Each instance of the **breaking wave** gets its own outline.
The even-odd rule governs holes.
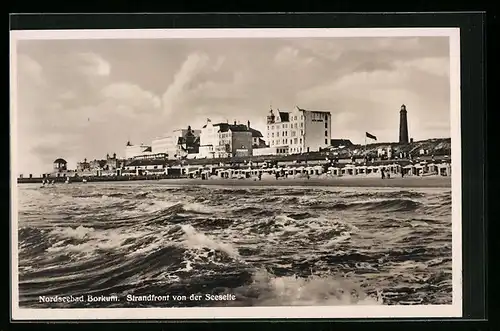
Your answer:
[[[92,303],[93,307],[122,307],[230,305],[236,306],[388,304],[442,304],[451,302],[451,200],[449,191],[396,191],[376,189],[277,188],[179,187],[146,184],[122,185],[76,185],[55,188],[47,194],[36,187],[21,187],[18,241],[19,245],[19,278],[20,306],[25,307],[43,307],[48,305],[37,300],[40,295],[98,295],[195,294],[234,294],[237,300],[218,302],[181,300],[165,302],[112,302]],[[64,307],[88,307],[91,303],[65,303]]]

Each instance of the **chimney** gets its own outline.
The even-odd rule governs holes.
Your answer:
[[[109,159],[109,152],[106,156],[107,159]]]
[[[250,121],[248,119],[247,125],[249,129],[250,127]]]
[[[235,125],[237,125],[237,121],[235,119],[234,124]]]
[[[113,158],[116,159],[116,153],[113,153]]]

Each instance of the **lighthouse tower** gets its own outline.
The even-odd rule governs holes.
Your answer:
[[[409,142],[408,132],[407,113],[406,107],[404,104],[401,106],[400,115],[399,138],[399,143],[402,144],[408,144]]]

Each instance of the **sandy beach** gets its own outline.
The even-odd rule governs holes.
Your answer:
[[[260,180],[248,179],[211,179],[207,180],[195,179],[176,179],[160,180],[159,183],[170,185],[214,185],[237,186],[326,186],[349,187],[402,187],[406,188],[411,187],[451,187],[451,177],[442,177],[434,176],[432,177],[410,177],[385,179],[377,178],[344,177],[323,179],[324,178],[296,179],[286,179],[280,178],[279,180],[268,178]]]

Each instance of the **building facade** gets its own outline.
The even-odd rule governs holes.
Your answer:
[[[219,124],[218,139],[218,144],[215,148],[215,158],[225,158],[239,156],[252,156],[253,144],[252,133],[246,125],[239,124],[235,123],[231,125],[226,123]]]
[[[57,158],[53,163],[53,168],[55,172],[59,172],[66,171],[67,169],[67,161],[61,158]]]
[[[189,125],[187,129],[183,129],[173,130],[171,134],[166,135],[162,137],[157,138],[152,141],[152,154],[166,154],[167,158],[172,160],[184,156],[184,151],[191,151],[198,148],[196,145],[196,138],[198,138],[198,142],[202,130],[192,130]]]
[[[151,146],[146,145],[141,143],[140,145],[133,145],[128,141],[125,150],[125,158],[127,159],[131,159],[137,156],[147,153],[151,153]]]
[[[296,107],[293,111],[289,112],[277,110],[276,113],[271,109],[267,119],[267,130],[266,137],[270,147],[275,148],[281,154],[293,154],[317,151],[321,149],[329,147],[331,143],[331,113],[327,111],[315,111],[307,110]]]
[[[203,126],[201,130],[200,137],[199,158],[215,158],[217,153],[215,149],[219,149],[219,136],[220,126],[228,123],[212,123],[210,119],[207,119],[207,123]]]

